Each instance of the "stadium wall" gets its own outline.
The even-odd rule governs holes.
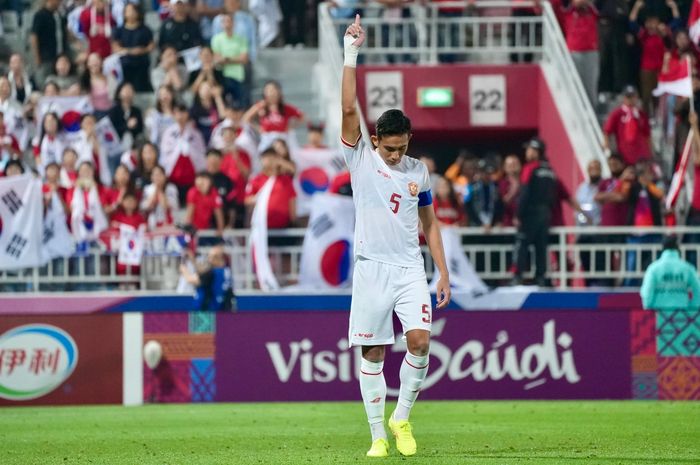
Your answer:
[[[238,313],[194,312],[192,298],[179,296],[83,296],[63,297],[0,296],[0,405],[73,404],[167,402],[356,400],[358,349],[347,350],[347,312],[349,295],[288,295],[239,297]],[[497,292],[489,298],[457,295],[449,310],[435,313],[430,373],[422,398],[430,399],[700,399],[700,311],[642,312],[637,294],[584,292]],[[386,371],[390,395],[397,395],[398,369],[405,347],[396,326],[396,342],[388,352]],[[142,357],[143,344],[154,339],[163,347],[163,361],[154,371],[145,366]],[[71,346],[75,353],[74,362],[68,363]],[[242,374],[256,373],[242,381]],[[29,328],[29,334],[16,334]]]

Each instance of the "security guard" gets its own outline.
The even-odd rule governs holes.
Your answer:
[[[663,310],[687,310],[700,308],[700,281],[694,267],[680,257],[678,242],[676,236],[667,236],[663,243],[663,251],[660,257],[647,268],[640,291],[644,309]]]

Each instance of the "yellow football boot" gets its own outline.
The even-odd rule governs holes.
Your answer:
[[[371,447],[367,453],[366,452],[367,457],[387,457],[389,450],[389,444],[387,440],[383,438],[378,438],[373,442]]]
[[[396,448],[403,456],[411,456],[415,454],[417,450],[417,445],[412,433],[412,427],[408,420],[404,420],[398,421],[394,420],[392,415],[388,421],[388,425],[396,440]]]

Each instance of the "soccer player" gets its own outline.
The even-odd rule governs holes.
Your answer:
[[[371,136],[372,148],[362,141],[359,117],[356,108],[356,59],[365,36],[358,14],[353,24],[348,27],[344,39],[345,58],[342,81],[342,139],[344,156],[350,172],[356,215],[353,288],[349,330],[350,346],[362,346],[360,386],[372,436],[372,445],[366,455],[370,457],[388,456],[389,445],[384,426],[386,384],[383,373],[385,346],[394,343],[392,309],[400,319],[407,345],[407,352],[400,370],[401,385],[397,406],[388,421],[388,425],[396,439],[396,447],[402,455],[408,456],[416,454],[416,444],[409,421],[409,414],[427,374],[432,313],[431,303],[418,236],[419,218],[428,246],[442,278],[437,284],[438,308],[444,308],[450,301],[449,278],[438,223],[433,210],[428,169],[419,160],[405,156],[411,136],[410,120],[399,110],[388,110],[376,121],[376,134]]]

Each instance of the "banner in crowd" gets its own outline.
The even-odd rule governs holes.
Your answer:
[[[345,196],[322,193],[313,196],[311,203],[311,215],[304,239],[301,257],[299,283],[299,288],[334,288],[351,286],[353,257],[354,209],[352,198]]]
[[[657,97],[667,94],[685,97],[692,97],[693,91],[691,77],[691,65],[689,56],[679,58],[671,57],[666,67],[666,71],[661,72],[658,78],[658,82],[657,86],[653,91],[653,95]]]
[[[309,216],[312,198],[315,194],[327,191],[333,179],[345,166],[342,156],[337,150],[329,149],[299,148],[292,153],[297,170],[294,179],[294,183],[297,194],[297,215],[303,217]]]
[[[180,51],[179,54],[182,58],[184,62],[187,72],[190,73],[197,71],[201,69],[202,64],[200,59],[201,47],[197,46]]]
[[[102,72],[107,76],[112,76],[117,84],[121,83],[124,79],[124,75],[121,60],[125,53],[113,53],[105,58],[103,61]]]
[[[0,270],[13,270],[37,266],[41,263],[43,201],[41,187],[41,181],[30,174],[5,178],[0,178]]]
[[[56,191],[50,193],[50,199],[44,213],[41,253],[42,263],[46,263],[51,259],[70,256],[75,250],[75,244],[72,236],[67,226],[67,217],[62,203]]]
[[[272,176],[266,182],[257,194],[257,200],[252,214],[251,221],[250,242],[252,250],[253,263],[257,279],[261,289],[264,291],[269,291],[279,289],[279,284],[273,272],[268,253],[268,229],[267,225],[268,207],[272,189],[276,180],[276,176]]]
[[[109,156],[121,155],[124,151],[120,138],[110,118],[108,117],[103,117],[96,123],[95,130],[101,146],[106,154]]]
[[[136,266],[140,265],[144,252],[145,234],[145,228],[143,227],[135,228],[128,225],[121,225],[120,228],[119,239],[120,245],[117,260],[118,264]]]
[[[94,109],[91,104],[88,96],[45,96],[39,98],[37,106],[37,124],[41,124],[46,113],[53,112],[57,114],[61,122],[61,124],[68,141],[71,143],[80,131],[81,119],[84,114],[92,113]]]
[[[445,256],[448,268],[451,288],[460,292],[482,293],[488,291],[488,287],[478,275],[466,255],[462,246],[459,234],[452,227],[441,227],[441,233]],[[440,279],[440,274],[436,266],[430,286],[431,292],[435,292],[438,280]]]
[[[0,405],[108,404],[122,402],[122,315],[98,315],[66,316],[4,316],[0,321]]]
[[[430,370],[421,391],[421,399],[623,399],[631,396],[630,324],[628,312],[582,312],[545,311],[541,312],[436,312],[432,330]],[[359,400],[357,376],[361,355],[359,346],[349,351],[347,335],[348,312],[265,312],[232,315],[223,313],[216,318],[216,401],[282,401]],[[384,371],[387,381],[389,397],[397,397],[399,385],[398,373],[406,348],[397,325],[395,343],[387,351]],[[256,373],[248,382],[241,382],[241,373]],[[231,357],[244,352],[246,357]]]

